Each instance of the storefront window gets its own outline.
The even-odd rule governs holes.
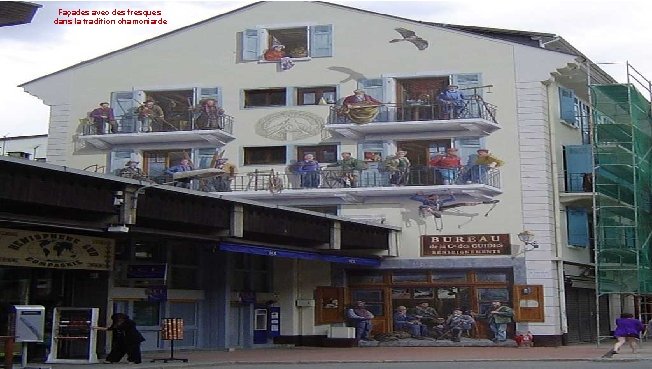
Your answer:
[[[467,272],[432,272],[432,282],[463,282],[467,281]]]
[[[409,282],[411,283],[428,282],[428,277],[425,272],[394,272],[392,276],[392,282],[395,283]]]
[[[160,302],[138,301],[133,301],[133,319],[136,325],[143,326],[158,326],[160,323]]]
[[[479,282],[507,282],[507,275],[506,273],[496,272],[480,272],[476,273],[476,280]]]
[[[352,291],[352,301],[365,301],[365,307],[376,317],[384,315],[384,302],[383,291],[379,289],[371,289],[367,290],[356,290]]]
[[[374,284],[382,284],[384,281],[383,274],[379,272],[370,272],[365,274],[359,273],[353,273],[349,274],[349,281],[351,285]]]
[[[499,301],[505,304],[509,305],[509,292],[507,288],[477,288],[477,295],[479,306],[479,313],[484,314],[492,310],[492,301]]]
[[[414,299],[419,300],[430,300],[434,299],[434,290],[431,288],[415,288],[413,291]]]

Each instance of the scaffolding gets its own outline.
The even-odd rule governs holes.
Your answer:
[[[620,308],[620,312],[632,312],[646,323],[652,319],[652,256],[650,240],[652,233],[652,204],[650,200],[652,177],[652,121],[651,110],[652,84],[627,62],[627,83],[589,85],[593,117],[593,127],[594,193],[593,199],[595,235],[596,285],[596,305],[601,296],[609,296],[612,307]],[[598,332],[601,332],[599,310],[597,310]],[[608,336],[598,336],[598,343]]]

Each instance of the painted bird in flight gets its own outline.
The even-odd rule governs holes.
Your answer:
[[[388,42],[393,43],[403,41],[408,41],[414,44],[419,50],[425,50],[428,46],[428,42],[415,34],[415,32],[404,28],[395,28],[396,31],[400,33],[404,37],[401,39],[394,39]]]

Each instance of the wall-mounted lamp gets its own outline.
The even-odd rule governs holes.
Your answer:
[[[535,236],[533,232],[526,230],[518,234],[519,240],[525,244],[522,249],[514,255],[513,254],[512,259],[516,258],[516,257],[526,253],[527,251],[531,251],[535,249],[539,248],[538,242],[534,241]]]
[[[533,232],[526,230],[518,234],[518,237],[520,241],[524,243],[524,251],[531,251],[531,250],[539,248],[539,247],[538,243],[534,240],[535,236]]]

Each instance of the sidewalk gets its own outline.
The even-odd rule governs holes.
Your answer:
[[[644,343],[637,355],[629,353],[627,346],[621,349],[622,354],[617,354],[611,359],[600,358],[611,346],[606,344],[598,348],[593,344],[553,347],[516,348],[504,347],[374,347],[340,348],[289,347],[225,351],[183,351],[175,352],[175,357],[190,359],[188,363],[172,362],[165,364],[160,361],[151,364],[150,359],[169,357],[169,353],[146,353],[143,358],[143,364],[136,366],[123,362],[111,365],[99,364],[30,364],[29,367],[36,368],[68,369],[73,368],[85,369],[90,368],[118,369],[135,368],[149,369],[160,368],[189,368],[199,366],[233,364],[267,364],[324,363],[369,362],[451,362],[474,361],[627,361],[652,360],[652,344]]]

